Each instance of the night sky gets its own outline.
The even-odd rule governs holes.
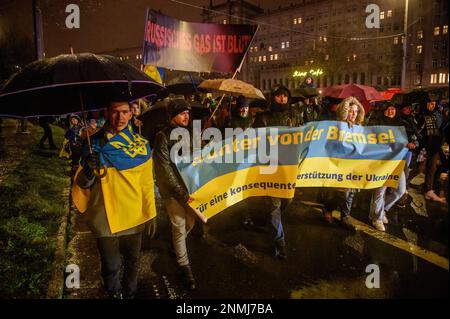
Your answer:
[[[142,45],[144,30],[144,23],[146,8],[159,9],[165,14],[170,15],[183,20],[200,22],[200,10],[166,0],[102,0],[98,1],[90,0],[40,0],[42,9],[44,32],[44,40],[46,56],[47,57],[69,52],[69,43],[73,46],[75,52],[101,52],[113,50],[117,48],[128,48]],[[65,24],[65,19],[68,14],[65,10],[66,5],[71,3],[78,4],[80,8],[80,14],[81,18],[80,29],[66,29]],[[265,8],[274,8],[281,4],[288,5],[294,0],[282,0],[277,2],[264,0],[254,0],[250,2]],[[195,5],[204,6],[209,4],[209,0],[181,0]],[[214,0],[214,3],[220,3],[224,0]]]

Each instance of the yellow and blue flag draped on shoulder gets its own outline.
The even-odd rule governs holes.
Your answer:
[[[138,134],[134,133],[130,125],[112,137],[103,146],[99,139],[92,139],[92,145],[93,151],[99,153],[100,167],[106,166],[108,174],[100,179],[106,213],[111,232],[116,233],[142,224],[156,216],[156,211],[154,191],[153,165],[150,146],[147,140]],[[89,190],[81,189],[75,182],[72,193],[75,205],[80,212],[85,212],[88,206],[89,198]],[[84,163],[84,157],[81,162]]]

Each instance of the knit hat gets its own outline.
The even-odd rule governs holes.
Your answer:
[[[243,96],[241,95],[237,98],[236,103],[236,107],[238,108],[245,107],[249,106],[249,101]]]
[[[185,111],[190,111],[191,109],[190,105],[186,100],[182,99],[174,99],[170,101],[168,105],[168,111],[170,118],[171,119],[178,115],[179,114]]]

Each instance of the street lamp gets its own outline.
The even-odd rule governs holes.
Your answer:
[[[404,25],[404,32],[403,51],[402,71],[401,84],[401,89],[404,90],[406,86],[406,68],[407,48],[407,32],[408,24],[407,26],[408,14],[408,0],[405,0],[405,6]]]

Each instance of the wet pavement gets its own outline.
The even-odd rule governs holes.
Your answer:
[[[448,213],[445,207],[435,207],[430,217],[421,216],[410,206],[405,209],[396,208],[390,215],[387,234],[381,233],[366,225],[370,191],[360,192],[353,213],[358,230],[354,232],[344,229],[337,223],[330,225],[323,222],[317,198],[318,189],[299,189],[294,202],[290,205],[283,218],[287,244],[288,259],[284,261],[276,260],[273,256],[272,247],[265,226],[265,215],[256,198],[251,201],[251,214],[257,227],[251,230],[244,229],[241,224],[242,218],[238,207],[232,207],[210,219],[204,227],[206,235],[203,239],[188,235],[188,249],[192,267],[197,283],[197,289],[191,292],[186,290],[181,283],[170,241],[170,230],[165,211],[157,216],[157,231],[154,238],[144,240],[139,278],[138,298],[153,299],[207,299],[230,298],[234,299],[281,298],[448,298],[448,237]],[[99,263],[94,241],[78,215],[74,220],[74,233],[78,241],[71,251],[78,251],[78,259],[72,261],[81,263],[81,289],[66,291],[66,298],[104,298],[99,277]],[[380,288],[366,288],[366,278],[372,272],[366,272],[366,266],[376,264],[380,271]]]

